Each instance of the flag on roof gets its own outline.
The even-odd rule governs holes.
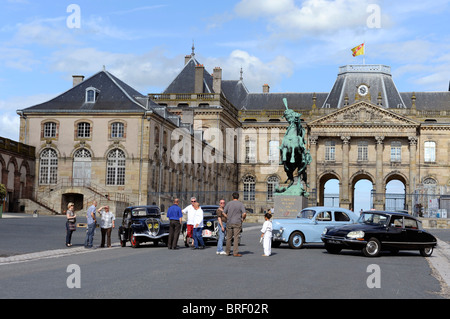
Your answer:
[[[353,57],[361,55],[364,55],[364,43],[363,43],[359,45],[358,46],[351,49],[353,53]]]

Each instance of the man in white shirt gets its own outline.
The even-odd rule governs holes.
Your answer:
[[[191,204],[189,205],[185,208],[182,211],[183,214],[187,215],[187,238],[191,238],[191,246],[192,246],[194,242],[193,238],[194,218],[195,209],[193,208],[192,204],[196,202],[196,198],[192,196],[191,200]]]

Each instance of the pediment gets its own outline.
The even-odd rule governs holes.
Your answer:
[[[389,110],[361,100],[360,102],[350,105],[308,123],[309,126],[338,125],[363,125],[404,126],[418,126],[419,123]]]

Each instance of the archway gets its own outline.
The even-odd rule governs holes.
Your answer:
[[[372,176],[366,173],[359,173],[352,178],[352,185],[351,189],[352,193],[352,199],[351,208],[355,213],[359,213],[362,210],[370,210],[373,206],[372,197],[372,193],[374,188]]]
[[[406,199],[405,189],[406,187],[404,183],[401,180],[393,179],[386,184],[385,205],[385,209],[389,211],[400,211],[408,209]]]
[[[83,194],[75,193],[66,193],[62,195],[61,202],[61,212],[65,212],[67,209],[67,205],[70,201],[74,203],[74,211],[78,211],[83,210],[84,202],[84,196]]]
[[[324,192],[324,206],[337,207],[339,207],[339,195],[340,197],[339,180],[337,179],[329,179],[326,183],[325,182],[323,194]]]
[[[319,181],[317,191],[317,201],[319,206],[325,206],[326,204],[335,203],[335,206],[339,206],[340,180],[338,175],[332,172],[330,173],[325,173],[323,176],[319,177]],[[335,199],[336,193],[337,195],[337,199]]]

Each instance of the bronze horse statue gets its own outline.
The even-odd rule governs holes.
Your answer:
[[[309,150],[306,149],[305,136],[305,129],[301,126],[300,114],[288,108],[287,100],[285,97],[283,101],[286,109],[283,116],[289,124],[281,144],[280,149],[281,160],[280,165],[283,165],[288,178],[285,183],[289,183],[288,189],[294,182],[294,171],[298,171],[297,176],[299,177],[298,184],[302,179],[307,185],[307,166],[312,160]]]

